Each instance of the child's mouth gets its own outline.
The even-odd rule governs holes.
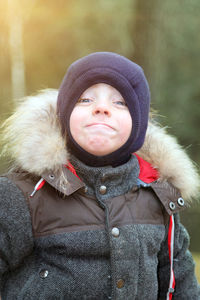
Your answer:
[[[104,123],[93,123],[86,126],[86,127],[89,131],[90,133],[97,134],[106,135],[104,134],[108,135],[106,134],[113,135],[116,131],[117,130],[108,124]]]
[[[115,129],[113,127],[108,124],[104,123],[92,123],[86,126],[87,127],[106,127],[111,129]]]

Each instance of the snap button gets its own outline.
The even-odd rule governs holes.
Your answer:
[[[108,279],[111,279],[111,275],[108,275]]]
[[[84,193],[87,193],[88,189],[88,187],[86,185],[84,188]]]
[[[111,231],[111,232],[114,237],[118,237],[119,235],[119,229],[115,227],[113,227]]]
[[[55,177],[53,174],[49,174],[49,177],[52,181]]]
[[[184,199],[180,197],[180,199],[179,197],[177,201],[180,206],[184,206],[185,202],[184,204]]]
[[[99,190],[102,195],[106,193],[107,189],[106,186],[102,185],[102,187],[101,185]]]
[[[170,201],[169,206],[171,210],[175,210],[176,207],[174,203],[172,201],[171,203]]]
[[[43,277],[43,279],[47,277],[49,272],[47,271],[49,270],[43,270],[45,269],[41,270],[39,274],[42,279]]]
[[[120,288],[118,289],[123,288],[124,284],[125,283],[123,279],[119,279],[117,282],[117,287]]]

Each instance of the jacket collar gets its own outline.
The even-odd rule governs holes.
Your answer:
[[[159,182],[159,180],[154,181],[150,183],[146,183],[138,179],[138,188],[151,188],[159,199],[163,205],[163,206],[168,214],[171,215],[180,211],[186,207],[184,199],[181,197],[181,193],[172,185],[168,181],[163,182]],[[71,195],[78,190],[84,188],[84,193],[88,192],[88,188],[85,184],[79,177],[72,173],[72,171],[68,169],[64,166],[62,166],[62,175],[57,172],[47,172],[43,173],[42,178],[57,190],[63,194],[67,196]],[[107,196],[110,198],[118,195],[123,193],[118,190],[114,192],[118,193],[111,195],[106,194],[105,200]],[[96,190],[101,186],[95,183]],[[65,182],[62,182],[61,178],[65,178]],[[95,194],[90,192],[91,196]],[[125,191],[126,193],[130,188]],[[142,166],[140,163],[140,169]],[[136,186],[136,184],[133,185]],[[110,179],[109,182],[110,184]]]
[[[104,200],[127,193],[133,186],[137,185],[137,180],[139,173],[139,165],[138,160],[135,155],[132,155],[130,159],[124,164],[117,167],[108,166],[100,167],[92,167],[85,164],[72,155],[71,154],[70,161],[76,169],[78,174],[83,181],[87,187],[87,194],[97,197],[99,199]]]

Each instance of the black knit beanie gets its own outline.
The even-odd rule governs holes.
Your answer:
[[[143,144],[146,132],[148,120],[150,100],[150,94],[148,84],[142,69],[139,65],[120,55],[110,52],[95,52],[76,61],[69,67],[60,87],[58,96],[57,107],[58,116],[61,124],[62,134],[67,136],[67,146],[69,151],[85,164],[96,167],[110,165],[114,167],[125,163],[130,157],[131,153],[135,152],[140,149]],[[79,146],[73,138],[70,131],[70,116],[75,105],[83,92],[91,86],[98,83],[103,83],[111,85],[119,91],[125,100],[132,118],[132,130],[129,138],[125,144],[115,151],[110,154],[103,156],[96,156],[89,153]]]

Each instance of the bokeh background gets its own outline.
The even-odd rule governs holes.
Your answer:
[[[58,88],[69,65],[75,60],[94,51],[114,51],[131,59],[142,66],[150,84],[152,99],[152,106],[158,113],[157,120],[164,126],[168,126],[169,133],[175,135],[197,165],[200,166],[200,59],[200,0],[147,0],[53,0],[0,0],[0,122],[8,117],[17,103],[17,99],[26,95],[35,94],[41,89],[48,88]],[[196,201],[193,206],[181,215],[182,220],[191,235],[191,250],[200,254],[200,206]],[[5,159],[0,159],[0,173],[7,169]]]

